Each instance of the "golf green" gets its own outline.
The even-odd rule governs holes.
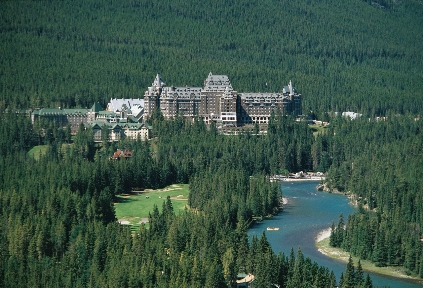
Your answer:
[[[175,212],[176,214],[186,209],[189,191],[189,184],[175,184],[164,188],[155,190],[151,189],[147,189],[142,191],[133,191],[129,193],[116,196],[116,202],[114,203],[116,216],[119,222],[124,225],[132,225],[131,229],[134,231],[138,228],[141,223],[147,223],[149,214],[153,209],[156,204],[160,212],[161,211],[163,203],[169,195]]]

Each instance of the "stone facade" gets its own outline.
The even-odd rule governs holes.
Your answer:
[[[283,88],[282,93],[239,93],[233,89],[227,75],[214,75],[210,73],[204,82],[204,87],[180,87],[166,86],[159,73],[152,84],[145,93],[144,98],[144,116],[147,117],[151,115],[155,108],[159,108],[165,118],[170,118],[179,115],[190,117],[199,116],[207,123],[213,122],[220,123],[224,126],[236,126],[255,123],[262,124],[267,124],[272,110],[279,110],[285,115],[293,115],[298,116],[302,114],[301,107],[301,94],[298,94],[291,82]]]
[[[180,115],[192,118],[199,115],[207,124],[214,122],[223,127],[233,127],[252,123],[267,124],[273,110],[280,110],[281,114],[298,116],[302,114],[301,105],[301,94],[298,94],[290,81],[288,85],[283,87],[283,91],[279,93],[239,93],[234,90],[227,75],[214,75],[210,72],[202,87],[183,87],[167,86],[158,73],[152,84],[144,94],[144,99],[111,99],[106,111],[96,102],[91,109],[53,109],[49,108],[33,111],[31,117],[33,122],[41,118],[56,122],[63,126],[70,124],[73,134],[77,131],[79,124],[82,123],[87,126],[99,121],[105,123],[112,131],[112,126],[122,130],[112,135],[112,141],[116,141],[122,137],[137,138],[141,127],[129,126],[146,120],[158,107],[165,118],[170,118]],[[112,125],[119,123],[119,127]],[[146,126],[143,131],[149,126]]]

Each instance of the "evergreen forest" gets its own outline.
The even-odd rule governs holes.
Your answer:
[[[0,226],[1,246],[0,287],[235,287],[238,273],[252,273],[256,278],[254,285],[262,288],[274,283],[282,287],[333,287],[338,283],[334,273],[303,256],[300,248],[287,255],[273,253],[265,234],[248,241],[247,230],[252,221],[279,212],[280,200],[280,188],[278,183],[269,182],[266,176],[277,171],[304,168],[311,169],[311,153],[314,137],[307,125],[279,115],[273,115],[271,132],[267,135],[250,135],[226,136],[218,133],[214,126],[207,128],[203,121],[196,120],[192,123],[181,117],[165,121],[158,112],[151,120],[155,128],[156,138],[150,141],[125,140],[115,143],[94,144],[91,131],[81,126],[71,144],[67,143],[66,128],[53,126],[46,152],[37,160],[27,154],[28,148],[40,141],[40,133],[24,114],[1,113],[0,198]],[[172,183],[190,183],[189,210],[181,214],[174,213],[170,198],[165,200],[160,210],[156,205],[149,215],[149,228],[143,226],[133,234],[129,227],[117,223],[113,205],[115,196],[136,187],[140,189],[147,187],[160,188]],[[360,266],[355,267],[351,264],[339,282],[353,284],[345,287],[372,287],[371,279],[364,276]],[[133,150],[133,158],[118,160],[109,159],[117,148]]]
[[[423,235],[422,231],[423,215],[423,176],[422,172],[423,162],[423,133],[422,119],[410,117],[393,115],[386,120],[382,121],[342,121],[335,127],[331,127],[333,146],[333,161],[328,173],[329,177],[328,184],[334,190],[349,192],[353,200],[359,207],[359,213],[352,215],[345,219],[341,215],[337,225],[332,228],[331,244],[336,247],[341,247],[361,258],[372,260],[378,266],[402,266],[411,274],[423,277]]]
[[[0,287],[235,287],[237,273],[255,274],[255,287],[267,287],[272,284],[287,287],[372,287],[371,279],[350,261],[340,280],[332,272],[307,258],[295,246],[290,255],[274,254],[264,234],[249,240],[246,232],[252,221],[280,212],[280,186],[267,180],[269,175],[300,171],[328,171],[326,187],[347,194],[359,208],[359,212],[333,224],[330,243],[379,266],[402,266],[411,275],[423,278],[423,128],[422,124],[423,100],[423,4],[421,0],[285,1],[270,0],[254,1],[155,1],[134,0],[122,1],[0,1]],[[76,135],[71,135],[70,128],[43,121],[32,122],[22,110],[47,107],[91,107],[97,100],[104,108],[111,98],[141,98],[159,71],[167,84],[200,86],[210,71],[215,74],[226,74],[238,92],[279,92],[290,79],[303,96],[303,112],[313,118],[331,122],[328,127],[314,133],[305,122],[295,122],[293,118],[273,113],[265,134],[221,135],[213,124],[208,127],[199,119],[190,122],[180,116],[166,121],[157,110],[149,120],[155,137],[149,141],[122,140],[116,143],[94,143],[92,132],[81,125]],[[130,228],[117,223],[114,208],[115,195],[136,189],[161,188],[174,183],[189,183],[188,211],[176,215],[169,198],[150,212],[149,225],[132,234]],[[135,151],[132,158],[111,162],[110,157],[117,148]],[[336,111],[355,111],[364,115],[354,120],[332,115]],[[37,159],[28,155],[29,149],[46,144],[47,150]]]
[[[182,0],[130,0],[126,1],[67,0],[63,1],[1,1],[0,6],[0,109],[59,107],[90,107],[97,101],[105,107],[110,98],[141,98],[157,73],[161,73],[166,84],[178,86],[201,86],[208,73],[228,75],[234,88],[240,92],[280,92],[290,79],[302,94],[304,113],[322,114],[329,111],[356,111],[368,116],[384,116],[389,110],[398,113],[421,113],[423,107],[421,93],[423,89],[423,53],[422,44],[423,10],[421,0],[396,1],[392,0],[359,0],[347,1],[327,0],[318,2],[269,0],[255,1],[203,1],[200,6],[197,2]]]

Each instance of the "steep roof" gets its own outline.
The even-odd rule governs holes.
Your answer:
[[[96,120],[92,122],[87,124],[87,126],[91,126],[93,128],[97,126],[97,127],[102,128],[104,126],[109,127],[113,126],[110,123],[99,120]]]
[[[87,112],[90,110],[86,109],[64,109],[62,110],[66,113],[64,114],[70,115],[74,115],[72,114],[76,115],[87,114]]]
[[[161,98],[172,98],[176,97],[180,99],[189,99],[192,97],[199,99],[200,99],[201,92],[202,88],[200,87],[166,87],[165,89],[164,87]]]
[[[152,86],[158,88],[165,87],[166,85],[161,77],[162,76],[158,73],[156,76],[156,77],[153,83],[152,82]]]
[[[231,84],[227,75],[214,75],[210,72],[208,76],[204,82],[204,90],[215,91],[223,91],[227,90],[232,91],[233,89]]]
[[[123,128],[127,129],[126,128],[130,130],[138,130],[145,126],[145,127],[149,128],[143,123],[125,123],[123,127]]]
[[[113,156],[110,158],[117,160],[115,159],[124,158],[131,158],[133,153],[133,150],[129,151],[130,150],[121,150],[119,149],[115,152],[114,152]]]
[[[64,110],[57,108],[45,108],[38,110],[38,114],[41,115],[45,116],[50,115],[64,115],[66,114]]]
[[[108,104],[107,106],[107,110],[115,112],[124,110],[128,109],[132,110],[136,108],[140,109],[144,107],[144,99],[137,99],[133,98],[129,99],[121,98],[120,99],[112,98]]]
[[[143,106],[139,105],[140,106],[133,106],[131,109],[133,117],[134,117],[139,119],[142,114],[142,113],[144,110]]]
[[[84,115],[90,110],[86,109],[70,109],[52,108],[44,108],[37,111],[39,112],[36,113],[32,112],[35,114],[37,114],[41,116],[56,115]]]
[[[293,87],[291,79],[288,85],[289,86],[284,86],[283,91],[283,93],[287,93],[291,95],[293,95],[297,94],[297,91],[295,87]]]
[[[103,110],[99,103],[97,102],[95,102],[92,107],[91,110],[93,112],[98,112]]]

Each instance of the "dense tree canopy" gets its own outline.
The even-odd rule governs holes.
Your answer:
[[[277,147],[269,144],[274,142],[293,147],[295,168],[310,161],[297,161],[297,148],[309,156],[313,139],[307,126],[278,116],[272,119],[276,133],[270,133],[266,136],[246,134],[235,136],[218,135],[213,128],[207,129],[202,121],[189,122],[182,118],[165,121],[159,117],[151,120],[155,123],[157,138],[149,142],[127,140],[95,147],[90,130],[80,129],[70,145],[64,137],[59,137],[62,127],[51,127],[51,136],[45,153],[37,161],[26,153],[30,146],[38,143],[37,139],[48,137],[43,133],[32,129],[28,118],[21,114],[7,113],[1,115],[0,193],[0,255],[3,260],[0,265],[0,287],[39,287],[54,286],[77,287],[234,287],[238,273],[254,273],[256,287],[267,287],[270,283],[286,287],[312,286],[321,287],[335,286],[336,280],[334,274],[303,256],[301,250],[288,256],[274,254],[264,233],[261,238],[254,237],[249,244],[246,231],[253,218],[266,216],[279,211],[280,189],[278,184],[269,182],[266,176],[274,169],[286,169],[285,160],[269,164],[270,155],[277,154]],[[132,235],[130,228],[117,223],[113,203],[116,194],[127,192],[133,188],[160,187],[177,182],[190,183],[189,211],[176,215],[169,198],[164,201],[160,211],[156,205],[149,215],[149,229],[143,226]],[[110,156],[117,147],[134,151],[132,159],[111,160]],[[18,125],[28,128],[17,135]]]
[[[201,86],[208,73],[227,74],[239,92],[279,91],[291,79],[305,98],[303,110],[306,114],[311,110],[318,115],[328,111],[355,111],[371,115],[383,115],[390,110],[400,113],[422,113],[422,94],[423,36],[420,32],[423,25],[423,10],[419,0],[399,1],[341,1],[332,0],[315,2],[303,1],[204,1],[199,5],[192,1],[110,1],[80,0],[76,1],[1,1],[0,6],[0,50],[0,108],[55,107],[89,107],[97,100],[104,106],[112,98],[140,98],[158,71],[169,85],[186,85]]]
[[[359,213],[352,215],[347,219],[345,229],[342,218],[332,234],[331,241],[333,246],[342,247],[363,259],[370,259],[380,266],[393,265],[404,266],[408,272],[416,275],[423,276],[423,248],[422,244],[423,234],[423,177],[422,173],[423,161],[423,131],[422,120],[412,117],[391,115],[388,119],[379,122],[364,120],[348,121],[341,119],[329,130],[336,136],[330,137],[335,146],[332,150],[334,162],[329,171],[328,185],[333,188],[344,192],[349,191],[359,206]]]

